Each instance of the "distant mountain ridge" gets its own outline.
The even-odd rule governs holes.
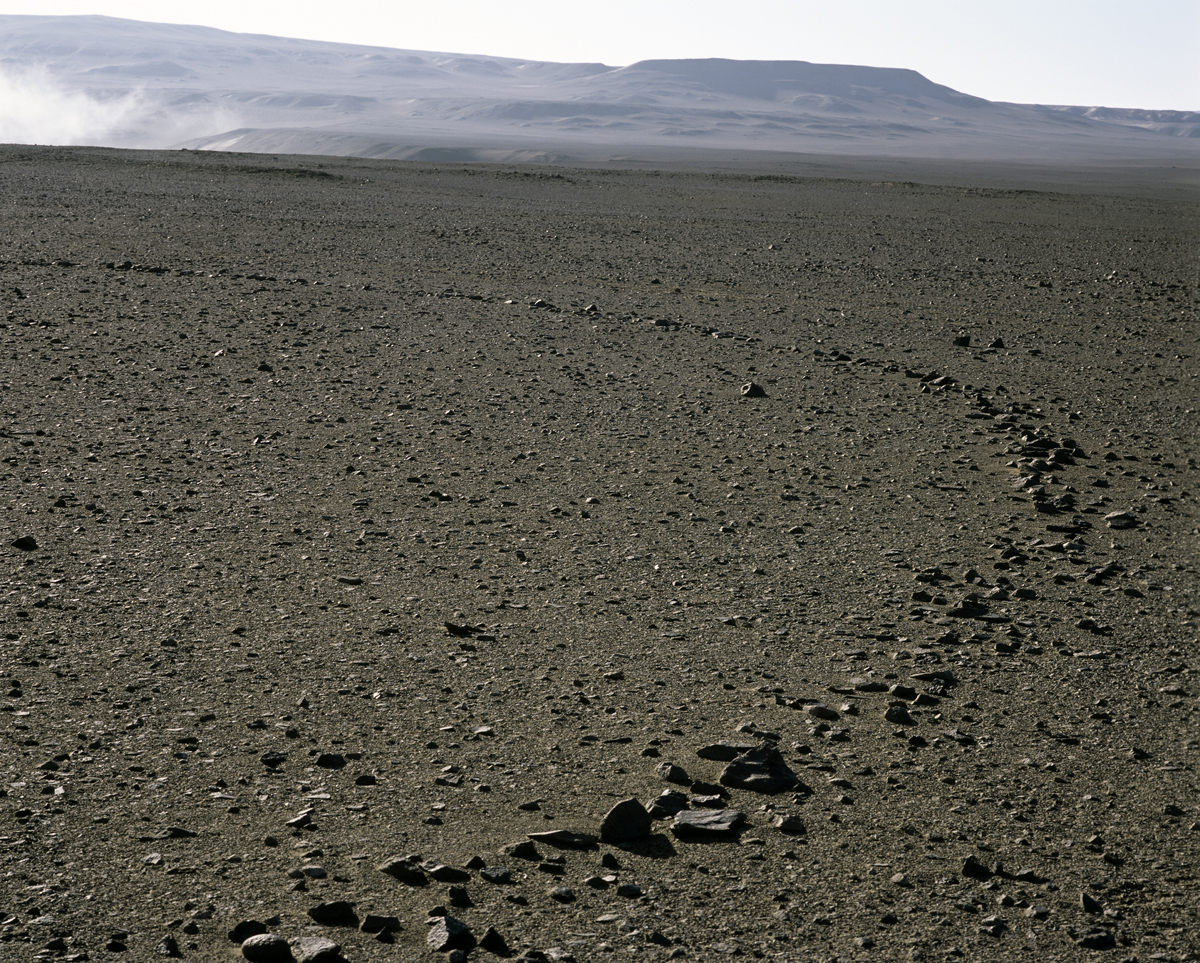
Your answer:
[[[0,16],[0,141],[27,143],[87,143],[121,147],[190,148],[391,157],[424,156],[441,150],[458,156],[552,158],[611,155],[640,147],[973,158],[1152,158],[1200,155],[1200,113],[994,103],[935,83],[914,70],[786,61],[646,60],[620,68],[318,42],[93,16]]]

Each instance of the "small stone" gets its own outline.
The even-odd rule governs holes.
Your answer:
[[[839,713],[828,706],[820,703],[805,705],[803,712],[816,719],[832,721],[840,718]]]
[[[436,952],[444,952],[452,950],[470,950],[475,944],[475,939],[467,925],[461,921],[449,915],[441,915],[436,918],[427,935],[427,944]]]
[[[679,784],[687,784],[691,781],[686,771],[681,767],[675,764],[664,761],[655,767],[655,771],[660,777],[669,782]]]
[[[260,762],[270,768],[275,768],[281,765],[286,761],[288,757],[287,753],[275,750],[264,753],[260,758]]]
[[[566,830],[554,830],[550,831],[538,832],[528,834],[529,839],[546,843],[560,848],[587,849],[596,845],[597,839],[594,835],[573,832]]]
[[[551,887],[547,890],[547,894],[553,899],[558,902],[565,903],[573,902],[576,898],[574,892],[568,887],[562,885]]]
[[[911,884],[907,876],[903,873],[895,873],[890,879],[891,883],[900,887],[910,887]]]
[[[504,855],[525,860],[534,861],[541,861],[541,855],[532,842],[525,840],[508,844],[501,848],[500,853]]]
[[[322,753],[317,756],[315,763],[318,767],[330,769],[339,769],[344,768],[347,763],[345,757],[339,753]]]
[[[379,871],[395,878],[406,885],[413,886],[425,886],[428,881],[422,868],[417,864],[408,858],[393,857],[376,866]]]
[[[493,955],[500,957],[507,957],[511,955],[511,951],[503,937],[494,927],[489,926],[479,941],[479,945]]]
[[[402,928],[398,917],[372,914],[367,914],[362,921],[360,928],[363,933],[377,933],[383,931],[398,931]]]
[[[748,743],[723,741],[702,747],[696,751],[699,758],[725,762],[730,762],[743,753],[757,747],[756,743]]]
[[[650,834],[654,819],[638,799],[631,797],[618,803],[609,810],[602,819],[599,831],[600,841],[608,843],[618,843],[642,838]]]
[[[772,824],[783,833],[789,835],[802,835],[806,834],[806,827],[802,820],[797,816],[793,814],[789,814],[777,813],[772,820]]]
[[[38,544],[35,538],[31,536],[21,536],[10,542],[11,546],[22,551],[34,551],[38,549]]]
[[[176,958],[182,956],[179,945],[173,936],[167,935],[160,940],[154,947],[154,953],[157,955],[172,958]]]
[[[283,937],[269,933],[265,933],[252,936],[243,941],[241,945],[241,951],[244,958],[255,963],[279,963],[293,960],[291,949],[287,941]]]
[[[646,807],[649,815],[654,819],[664,819],[673,817],[677,813],[688,808],[688,800],[685,794],[675,790],[667,790],[657,797]]]
[[[459,908],[470,907],[474,905],[470,898],[469,894],[465,887],[451,886],[448,891],[448,900],[451,906]]]
[[[749,398],[763,398],[768,397],[764,387],[752,381],[742,385],[740,390],[742,397]]]
[[[1080,895],[1080,906],[1084,911],[1089,913],[1098,914],[1103,912],[1103,904],[1085,891],[1082,891]]]
[[[420,864],[420,868],[424,870],[429,876],[438,881],[448,883],[468,881],[471,877],[468,871],[442,864],[432,860],[426,860]]]
[[[722,785],[767,793],[775,793],[791,789],[798,781],[798,777],[787,765],[778,749],[770,743],[765,742],[737,757],[721,772],[720,781]]]
[[[497,885],[507,885],[513,882],[512,872],[508,868],[502,867],[493,867],[489,866],[480,870],[480,877],[490,883]]]
[[[330,963],[340,957],[341,945],[328,938],[313,936],[295,938],[289,941],[292,954],[297,963]]]
[[[1111,931],[1103,927],[1075,927],[1067,929],[1071,939],[1079,946],[1086,949],[1108,949],[1115,945],[1115,937]]]
[[[352,902],[342,900],[319,903],[306,911],[308,916],[315,922],[321,925],[334,926],[358,926],[358,919]]]
[[[228,937],[231,942],[240,944],[251,937],[267,933],[267,925],[259,920],[246,920],[238,923],[228,932]]]
[[[916,724],[916,720],[912,717],[907,708],[903,706],[891,706],[885,711],[884,716],[885,720],[893,724],[910,725]]]
[[[730,834],[745,822],[745,814],[739,810],[725,809],[716,811],[684,811],[677,814],[671,827],[673,833],[680,837],[699,837]]]

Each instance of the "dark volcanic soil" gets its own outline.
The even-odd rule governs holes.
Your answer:
[[[534,959],[1197,960],[1200,839],[1197,614],[1197,260],[1200,202],[1182,190],[999,190],[846,179],[440,166],[292,158],[12,148],[0,149],[0,554],[0,959],[239,959],[246,934],[270,931],[311,960],[333,939],[346,960],[433,959],[431,911],[463,922],[472,961],[509,953]],[[691,813],[737,810],[743,825],[706,839],[663,817],[622,844],[573,837],[505,850],[539,832],[598,835],[602,815],[624,798],[649,802],[672,789]],[[739,784],[705,746],[761,744],[778,777],[772,794]]]

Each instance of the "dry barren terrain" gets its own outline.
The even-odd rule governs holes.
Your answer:
[[[882,177],[452,166],[296,157],[3,147],[0,162],[0,959],[492,959],[1197,960],[1200,893],[1197,380],[1198,195],[1166,180],[1009,188]]]

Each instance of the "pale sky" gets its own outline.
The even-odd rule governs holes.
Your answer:
[[[618,67],[643,59],[704,57],[837,63],[915,69],[934,81],[986,99],[1024,103],[1200,110],[1200,2],[1193,0],[854,0],[609,0],[587,3],[570,0],[458,0],[452,2],[355,0],[55,0],[0,0],[0,14],[98,14],[147,21],[204,25],[232,31],[412,49],[567,62],[599,62]]]

